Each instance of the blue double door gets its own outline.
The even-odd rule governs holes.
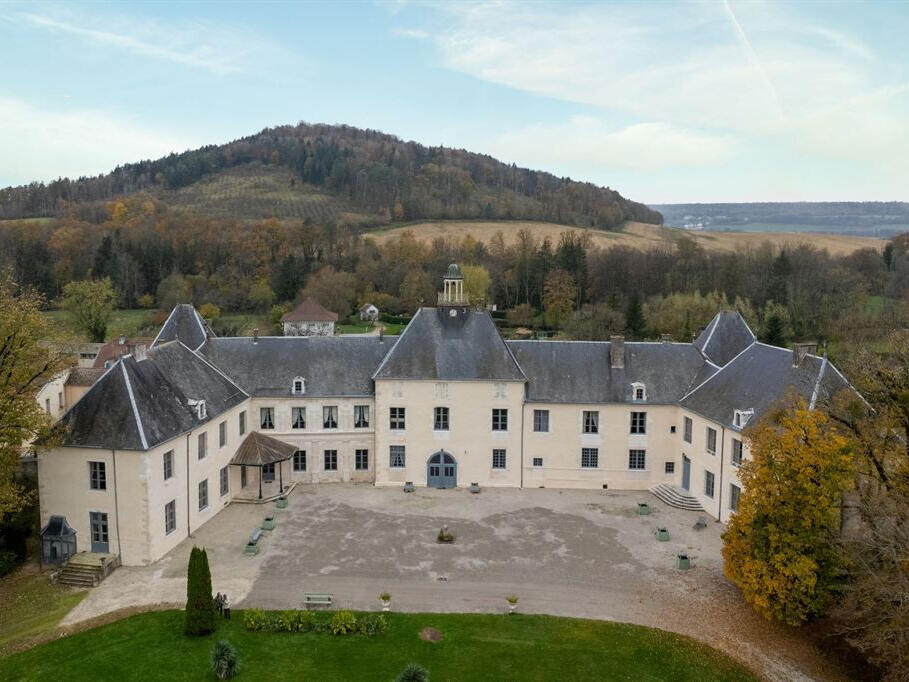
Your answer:
[[[427,463],[427,486],[437,488],[453,488],[457,486],[457,463],[455,459],[451,454],[444,451],[439,451],[431,455]]]

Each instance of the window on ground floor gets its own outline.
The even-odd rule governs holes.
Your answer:
[[[338,463],[337,450],[324,450],[324,471],[334,471],[338,469]]]
[[[629,452],[629,469],[634,470],[644,470],[646,467],[646,457],[645,450],[637,449],[631,449]]]
[[[492,469],[506,469],[506,449],[493,449],[492,454]]]
[[[198,509],[201,511],[208,507],[209,503],[208,496],[208,480],[206,479],[198,483]]]
[[[534,467],[542,467],[543,465],[543,458],[541,457],[534,457],[532,461]]]
[[[397,445],[392,445],[389,450],[390,454],[390,459],[389,464],[390,468],[405,468],[405,446]]]
[[[714,494],[715,478],[713,473],[709,471],[705,471],[705,481],[704,492],[707,497],[713,498]]]
[[[369,457],[367,449],[357,449],[355,452],[355,470],[365,471],[369,469]]]
[[[675,462],[673,461],[666,461],[665,464],[665,472],[666,474],[670,474],[674,473],[675,469]]]
[[[297,450],[293,455],[293,470],[297,472],[306,472],[306,451],[302,450]]]
[[[581,459],[581,468],[598,468],[598,448],[582,448]]]
[[[229,470],[228,466],[220,468],[220,496],[226,495],[229,491]]]
[[[166,504],[164,508],[165,524],[165,531],[168,535],[176,529],[176,523],[175,500],[172,500]]]

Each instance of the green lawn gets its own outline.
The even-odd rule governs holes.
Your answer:
[[[343,637],[309,633],[251,633],[242,628],[242,612],[235,611],[232,622],[221,621],[217,634],[197,639],[182,636],[183,612],[169,611],[143,614],[54,641],[0,660],[0,680],[62,680],[192,680],[215,679],[208,669],[209,648],[216,639],[226,638],[236,646],[243,667],[239,680],[392,680],[409,661],[426,666],[435,682],[443,680],[693,680],[757,680],[753,674],[712,649],[681,636],[641,627],[607,622],[524,615],[428,614],[389,614],[389,633],[371,639],[358,635]],[[435,627],[443,633],[443,640],[435,644],[421,640],[417,634],[423,627]]]
[[[137,309],[133,310],[127,309],[117,309],[113,314],[108,327],[106,340],[110,341],[120,335],[129,337],[146,336],[154,337],[158,330],[158,325],[155,324],[155,311],[151,310]],[[44,314],[60,325],[68,324],[67,314],[62,310],[48,310]]]
[[[0,656],[6,655],[18,642],[41,634],[54,628],[63,616],[80,602],[87,592],[51,584],[46,573],[40,573],[35,566],[25,566],[0,580]]]
[[[336,324],[336,332],[340,334],[363,334],[370,333],[373,329],[373,325],[369,322],[364,324]]]

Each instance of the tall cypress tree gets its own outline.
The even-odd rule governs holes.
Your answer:
[[[639,295],[635,291],[628,302],[625,318],[626,328],[626,333],[633,339],[639,339],[643,334],[645,321],[644,320],[642,304]]]
[[[207,555],[204,549],[193,547],[190,555],[188,567],[187,598],[185,614],[185,634],[195,636],[210,634],[215,628],[215,611],[212,596],[211,579]]]

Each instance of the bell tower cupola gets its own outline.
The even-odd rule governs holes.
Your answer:
[[[443,280],[443,290],[439,295],[439,305],[450,305],[459,306],[468,304],[467,297],[464,292],[464,284],[462,274],[459,267],[456,263],[452,263],[448,267]]]

